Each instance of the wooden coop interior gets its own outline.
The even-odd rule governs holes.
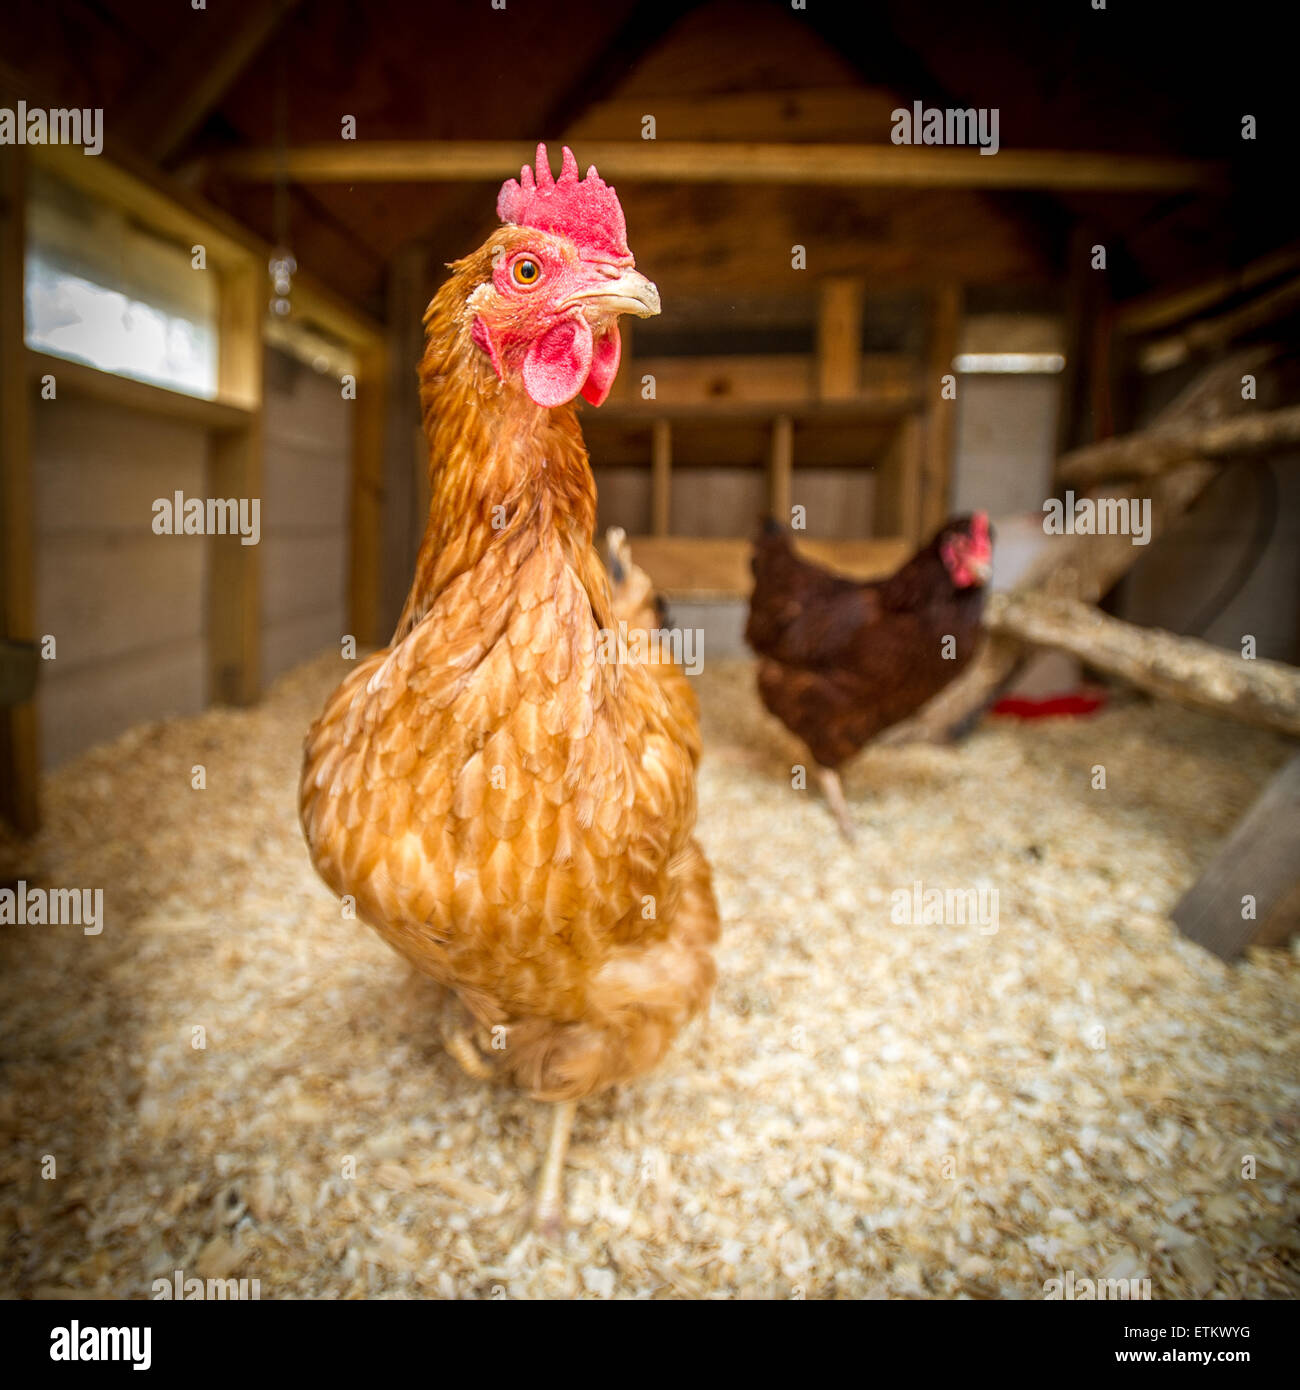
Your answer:
[[[0,21],[0,1299],[49,1301],[89,1332],[107,1301],[253,1279],[274,1299],[1051,1299],[1067,1273],[1251,1322],[1231,1301],[1300,1296],[1300,752],[1300,247],[1293,209],[1295,51],[1261,10],[1038,0],[573,0],[5,0]],[[497,196],[544,142],[616,186],[637,268],[658,287],[662,314],[623,321],[621,370],[606,402],[576,406],[599,497],[594,545],[621,527],[633,561],[604,575],[556,501],[538,414],[514,388],[532,454],[489,414],[487,484],[538,496],[517,550],[490,539],[462,458],[442,499],[448,549],[411,584],[431,499],[417,379],[427,306],[455,263],[498,236]],[[769,599],[807,649],[763,663],[745,641],[765,516],[793,524],[793,550],[859,583],[835,584],[788,561]],[[605,611],[703,638],[690,699],[675,671],[602,670]],[[835,770],[769,693],[833,689],[867,733]],[[917,110],[997,116],[997,153],[892,138]],[[12,139],[20,111],[85,113],[103,147]],[[937,544],[888,596],[871,596],[950,519],[973,513],[964,577]],[[965,614],[959,676],[937,660],[953,614]],[[1080,503],[1110,518],[1101,533],[1048,525]],[[97,900],[97,924],[15,912]],[[491,383],[477,345],[442,380]],[[535,1220],[558,1186],[568,1227]],[[1286,1354],[1264,1331],[1231,1350]],[[386,655],[409,594],[417,622]],[[159,1308],[158,1371],[175,1371]]]
[[[105,147],[94,159],[65,144],[2,148],[4,638],[16,652],[57,631],[64,654],[55,662],[14,659],[3,717],[4,813],[21,829],[37,824],[40,773],[143,719],[256,702],[277,676],[347,633],[363,647],[384,643],[401,607],[427,509],[426,454],[415,384],[424,310],[448,263],[485,236],[498,181],[531,157],[533,135],[570,144],[620,189],[639,265],[659,284],[665,312],[624,328],[623,367],[607,403],[580,412],[599,492],[598,530],[619,525],[673,613],[702,626],[714,656],[741,656],[751,543],[762,516],[802,513],[802,550],[857,579],[889,574],[954,512],[984,507],[1002,528],[1003,589],[1041,578],[1042,499],[1134,479],[1173,489],[1156,547],[1088,560],[1070,595],[1105,602],[1112,617],[1185,632],[1231,647],[1245,620],[1275,661],[1297,657],[1296,474],[1276,457],[1296,444],[1284,350],[1299,300],[1300,250],[1286,235],[1254,151],[1210,112],[1189,130],[1184,90],[1147,91],[1142,62],[1161,42],[1158,26],[1126,17],[1130,57],[1090,66],[1052,51],[1048,20],[1022,20],[1018,38],[980,48],[975,19],[954,13],[936,30],[893,3],[869,45],[846,17],[797,15],[779,4],[593,6],[576,28],[518,18],[541,79],[523,83],[483,62],[437,60],[435,81],[409,39],[429,24],[407,5],[381,26],[330,0],[236,5],[204,31],[166,8],[70,3],[20,6],[27,46],[6,45],[0,79],[5,100],[103,107]],[[187,391],[35,345],[24,317],[24,274],[34,246],[148,293],[153,263],[203,247],[214,372],[208,388]],[[1245,351],[1259,371],[1269,416],[1208,441],[1195,432],[1213,416],[1185,416],[1182,449],[1146,450],[1177,394]],[[264,499],[262,543],[222,535],[161,552],[127,533],[131,517],[170,492]],[[1002,94],[998,154],[891,143],[899,106],[975,104],[964,55],[973,44],[986,62],[983,90]],[[1074,663],[1119,661],[1078,636],[1078,614],[1031,614],[1009,602],[992,620]],[[1249,538],[1259,472],[1275,475],[1274,527],[1226,611],[1212,612],[1217,578]],[[492,51],[490,8],[459,6],[463,55]],[[269,263],[286,248],[295,261],[285,315],[270,313]],[[986,697],[1025,672],[1009,658],[983,672]],[[1122,670],[1139,683],[1160,660],[1148,646]],[[1174,486],[1192,456],[1208,472]],[[47,380],[67,408],[46,410]]]

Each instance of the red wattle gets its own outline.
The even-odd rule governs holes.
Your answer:
[[[593,333],[581,313],[575,313],[558,322],[535,339],[528,348],[522,370],[524,386],[534,403],[542,407],[554,407],[568,402],[582,389],[591,368],[593,355]]]
[[[582,389],[583,397],[594,406],[600,406],[608,396],[619,367],[621,355],[621,339],[617,323],[614,323],[595,344],[590,370]]]

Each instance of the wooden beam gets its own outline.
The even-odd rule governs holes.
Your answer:
[[[1137,356],[1140,369],[1146,373],[1165,371],[1180,366],[1196,354],[1208,353],[1225,347],[1233,341],[1295,312],[1300,306],[1300,276],[1261,293],[1247,303],[1213,318],[1198,320],[1176,334],[1143,344]]]
[[[862,342],[865,284],[860,279],[849,277],[832,277],[820,283],[817,329],[817,354],[818,396],[823,400],[851,399],[858,395],[861,385]]]
[[[357,396],[352,405],[350,541],[349,564],[349,628],[360,646],[377,646],[385,640],[382,603],[386,391],[388,384],[388,355],[380,348],[372,348],[359,355],[357,367]]]
[[[1116,329],[1123,334],[1138,335],[1168,328],[1205,312],[1229,298],[1265,285],[1300,268],[1300,241],[1280,248],[1248,263],[1239,269],[1171,289],[1163,288],[1119,304],[1116,309]]]
[[[184,421],[209,429],[221,431],[243,429],[249,422],[250,411],[246,406],[198,397],[152,383],[121,376],[86,364],[29,348],[26,353],[26,373],[31,382],[50,374],[54,376],[60,397],[67,394],[101,401],[143,414]]]
[[[793,458],[793,420],[787,413],[777,416],[773,424],[768,476],[768,512],[784,526],[788,527],[791,522]]]
[[[263,440],[262,415],[263,354],[261,321],[267,298],[265,280],[260,264],[250,261],[222,272],[219,308],[219,395],[238,402],[246,414],[242,427],[214,435],[210,454],[209,495],[223,498],[260,499],[262,495]],[[261,692],[261,634],[260,545],[245,545],[240,534],[208,536],[207,594],[208,692],[210,702],[244,706],[256,702]]]
[[[227,6],[215,7],[212,12],[191,14],[191,33],[178,52],[172,52],[153,81],[143,86],[119,122],[125,140],[157,164],[163,164],[200,125],[292,11],[300,0],[256,0],[231,18]]]
[[[24,150],[0,147],[0,438],[0,639],[24,644],[36,641],[34,532],[35,522],[30,444],[30,390],[25,358],[24,331],[25,166]],[[39,754],[37,701],[35,696],[0,709],[0,815],[24,836],[38,829]]]
[[[1079,450],[1062,460],[1057,474],[1066,485],[1085,487],[1119,478],[1147,478],[1195,458],[1220,459],[1265,454],[1300,444],[1300,405],[1252,414],[1194,428],[1174,430],[1151,430],[1104,441]]]
[[[1064,341],[1065,364],[1062,376],[1056,428],[1056,466],[1067,451],[1096,439],[1099,423],[1095,415],[1097,393],[1093,379],[1100,363],[1097,349],[1098,327],[1107,299],[1103,273],[1092,267],[1092,248],[1100,238],[1094,227],[1085,222],[1077,225],[1069,236],[1066,273]]]
[[[888,414],[914,409],[919,403],[915,360],[902,354],[859,354],[850,371],[859,384],[852,395],[829,399],[819,398],[818,361],[809,355],[771,354],[638,359],[630,391],[620,399],[613,395],[600,410],[600,416],[622,415],[652,418],[666,410],[674,415],[717,416],[803,412],[808,408],[829,413],[856,408]],[[644,374],[655,376],[656,392],[654,400],[642,400],[638,383]]]
[[[672,436],[670,421],[660,418],[655,420],[652,432],[652,531],[655,536],[664,537],[669,535],[671,523]]]
[[[1280,662],[1246,659],[1195,638],[1178,636],[1159,629],[1138,627],[1115,618],[1080,600],[1041,593],[991,594],[984,622],[990,631],[1011,636],[1029,644],[1063,650],[1098,669],[1162,697],[1241,722],[1300,737],[1300,670]]]
[[[1277,929],[1276,919],[1294,893],[1300,859],[1300,755],[1296,755],[1274,776],[1173,911],[1173,919],[1187,937],[1228,961],[1236,957],[1251,943],[1278,944],[1294,923],[1288,920]],[[1253,911],[1246,915],[1248,901]]]
[[[1193,160],[1075,151],[1000,150],[996,157],[983,157],[976,148],[806,143],[651,141],[582,141],[582,166],[595,163],[606,179],[688,182],[774,183],[801,186],[856,186],[1004,188],[1152,192],[1227,191],[1225,167]],[[371,141],[321,144],[290,149],[283,157],[274,149],[241,150],[213,158],[209,166],[230,178],[271,182],[282,169],[293,181],[310,183],[491,181],[532,162],[536,146],[516,141]]]
[[[932,301],[928,369],[924,396],[926,400],[925,443],[920,504],[920,529],[923,536],[936,532],[947,517],[951,467],[956,429],[957,400],[945,398],[940,385],[942,377],[954,371],[953,364],[960,338],[963,303],[962,286],[946,283],[935,290]]]

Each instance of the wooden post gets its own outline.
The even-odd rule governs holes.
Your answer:
[[[361,646],[379,645],[385,637],[382,609],[382,578],[386,392],[388,367],[387,353],[377,345],[358,353],[356,399],[352,406],[350,542],[349,569],[349,620],[351,632]]]
[[[882,466],[877,472],[874,506],[874,529],[877,536],[903,539],[911,549],[917,547],[921,539],[921,516],[920,512],[924,438],[922,418],[914,412],[901,419]]]
[[[793,441],[793,423],[791,415],[783,414],[775,419],[773,426],[768,477],[768,509],[772,516],[784,526],[790,526],[792,501]]]
[[[24,336],[25,169],[23,150],[8,146],[0,149],[0,638],[23,643],[36,641],[33,537],[35,524],[30,453],[30,383],[26,366]],[[0,814],[22,835],[32,834],[38,827],[39,756],[36,696],[0,709]]]
[[[937,287],[933,297],[927,377],[925,388],[926,433],[920,504],[920,533],[925,538],[937,531],[947,516],[957,404],[955,400],[945,398],[941,388],[941,378],[954,372],[953,361],[958,349],[964,297],[962,287],[951,282]]]
[[[1071,234],[1068,252],[1065,329],[1065,366],[1061,381],[1061,395],[1058,413],[1056,453],[1058,460],[1076,447],[1105,435],[1107,423],[1096,415],[1100,387],[1094,378],[1101,359],[1098,349],[1101,316],[1106,299],[1104,284],[1106,272],[1092,268],[1093,246],[1102,240],[1090,226],[1081,223]]]
[[[219,313],[219,399],[250,411],[239,427],[213,435],[209,483],[211,497],[250,499],[261,498],[263,453],[262,418],[263,350],[260,325],[269,294],[264,269],[251,259],[222,271]],[[244,545],[239,534],[208,536],[207,624],[209,700],[215,703],[249,705],[260,697],[261,639],[260,545]]]
[[[817,353],[818,395],[825,400],[851,399],[858,394],[861,384],[863,311],[865,288],[860,280],[844,277],[834,277],[821,282],[819,289]]]
[[[368,561],[379,570],[374,600],[358,595],[358,602],[376,608],[368,620],[352,619],[372,632],[369,643],[387,639],[402,609],[428,518],[430,502],[428,445],[425,437],[418,391],[418,368],[424,350],[424,316],[437,275],[432,272],[428,247],[422,242],[410,242],[397,249],[388,263],[386,297],[384,437],[380,443],[370,434],[363,446],[383,448],[378,473],[355,450],[375,426],[359,416],[354,437],[354,496],[363,508],[371,504],[360,500],[360,491],[368,490],[378,510],[379,545]],[[359,362],[362,376],[373,370],[374,360]],[[363,562],[354,550],[353,563]],[[367,583],[354,571],[357,583]],[[354,524],[361,523],[361,516],[354,514]],[[374,391],[367,388],[371,405]]]
[[[661,418],[654,421],[652,435],[652,531],[655,536],[666,536],[670,534],[672,449],[671,426],[668,420]]]
[[[1272,779],[1171,914],[1185,935],[1226,960],[1239,955],[1249,943],[1278,944],[1295,926],[1293,918],[1281,911],[1288,902],[1293,904],[1300,854],[1300,755],[1294,756]]]

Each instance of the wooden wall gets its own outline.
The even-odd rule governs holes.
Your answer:
[[[346,611],[348,544],[349,455],[353,419],[350,404],[342,399],[339,383],[274,350],[266,351],[263,412],[262,599],[262,672],[264,685],[327,645],[336,647],[348,629]]]
[[[41,760],[47,769],[143,720],[196,713],[204,707],[207,681],[203,618],[206,546],[199,537],[157,536],[152,529],[154,500],[180,489],[188,496],[205,496],[210,438],[200,426],[147,416],[119,406],[72,396],[32,402],[32,462],[35,482],[37,633],[55,637],[55,659],[41,662]]]
[[[47,770],[142,721],[200,712],[208,702],[208,659],[204,627],[210,551],[204,537],[156,535],[152,529],[154,500],[182,491],[186,498],[214,495],[211,436],[202,425],[167,419],[75,394],[32,403],[32,462],[35,481],[37,632],[55,638],[55,660],[41,662],[41,762]],[[277,352],[266,353],[261,539],[262,675],[264,684],[324,647],[336,646],[346,631],[349,469],[352,419],[337,383]]]

